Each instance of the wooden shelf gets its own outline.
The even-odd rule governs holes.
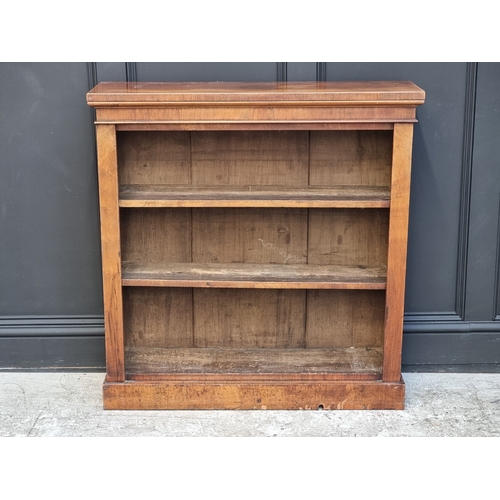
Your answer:
[[[256,288],[317,289],[354,289],[377,290],[386,289],[386,269],[382,267],[315,265],[244,264],[229,263],[225,264],[201,263],[151,263],[123,262],[122,269],[122,282],[124,286],[190,287],[213,288]]]
[[[388,187],[370,186],[340,186],[336,187],[316,186],[290,187],[286,186],[208,186],[128,184],[120,186],[119,207],[143,207],[147,208],[160,207],[291,207],[332,208],[388,208],[390,204],[390,191]]]
[[[252,375],[263,380],[268,374],[280,375],[307,374],[310,380],[330,378],[343,379],[358,379],[372,380],[381,378],[382,362],[382,348],[370,348],[362,347],[319,349],[267,349],[263,348],[243,349],[219,348],[136,348],[126,348],[125,354],[127,375],[130,380],[141,380],[145,374],[151,381],[151,375],[157,380],[192,374],[202,374],[209,377],[223,374],[225,380],[232,379],[237,380],[240,375]]]

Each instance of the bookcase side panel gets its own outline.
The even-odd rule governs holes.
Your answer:
[[[119,382],[125,379],[123,325],[122,288],[121,277],[120,239],[118,196],[118,175],[116,137],[115,127],[111,125],[97,125],[96,130],[98,161],[99,193],[100,205],[101,237],[104,308],[106,359],[107,381],[112,382]]]

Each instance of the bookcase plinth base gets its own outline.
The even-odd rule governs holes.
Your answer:
[[[403,379],[399,382],[366,381],[302,382],[295,380],[291,382],[258,382],[218,383],[147,381],[103,382],[104,410],[144,410],[177,409],[192,410],[196,409],[209,410],[227,409],[232,410],[281,410],[316,409],[333,410],[337,409],[354,410],[404,410],[405,386]]]

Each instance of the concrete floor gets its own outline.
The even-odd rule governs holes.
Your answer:
[[[103,373],[4,373],[0,374],[0,437],[13,436],[90,436],[95,437],[126,436],[298,436],[338,437],[343,436],[396,436],[400,437],[419,436],[500,436],[500,374],[403,374],[407,386],[405,411],[144,411],[103,411],[102,406],[102,392]]]

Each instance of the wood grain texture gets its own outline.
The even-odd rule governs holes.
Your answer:
[[[111,125],[98,125],[96,129],[97,141],[99,190],[101,233],[103,287],[106,359],[106,369],[108,381],[125,381],[123,327],[122,304],[121,262],[120,255],[120,234],[118,196],[117,155],[115,127]]]
[[[205,124],[270,124],[277,128],[280,124],[289,127],[293,124],[299,127],[306,123],[310,127],[331,123],[387,123],[415,121],[415,107],[423,103],[425,93],[411,82],[297,82],[275,83],[137,83],[131,84],[101,83],[87,94],[87,103],[96,108],[97,123],[132,124],[158,124],[165,123],[176,124],[181,128],[187,123],[199,126]]]
[[[172,132],[167,134],[159,132],[121,132],[117,136],[118,140],[119,180],[120,184],[190,184],[191,174],[191,163],[190,132]]]
[[[143,287],[123,289],[125,344],[126,348],[146,348],[193,347],[193,294],[191,289],[175,289],[163,288],[159,289]]]
[[[388,210],[380,209],[367,210],[357,209],[309,209],[308,264],[379,267],[387,265],[388,232],[389,216]]]
[[[224,409],[242,410],[305,409],[316,410],[320,407],[327,410],[331,409],[372,410],[389,409],[400,410],[404,409],[405,386],[403,381],[390,383],[375,381],[352,381],[298,382],[292,379],[288,382],[269,382],[223,383],[182,382],[178,383],[158,382],[127,382],[122,384],[105,382],[103,388],[104,408],[109,410],[118,409],[203,409],[207,410]]]
[[[384,354],[383,381],[398,381],[401,376],[401,364],[404,306],[408,228],[413,129],[413,125],[397,124],[394,130],[394,145],[391,190],[391,214],[389,226],[389,246],[387,276],[387,298],[385,315]]]
[[[159,263],[124,262],[122,268],[122,280],[124,286],[188,287],[211,288],[267,288],[278,289],[282,288],[313,289],[385,289],[386,283],[386,267],[314,265],[313,264],[301,265],[260,264],[204,263],[163,262]]]
[[[409,101],[414,105],[422,104],[425,96],[425,92],[410,81],[368,81],[366,82],[209,82],[135,82],[131,83],[113,82],[104,82],[99,84],[87,94],[87,103],[92,106],[102,104],[119,106],[134,102],[148,102],[158,106],[166,102],[179,102],[183,103],[194,102],[250,102],[254,103],[270,101],[294,102],[294,104],[304,101],[326,101],[330,102],[355,101],[380,103],[395,102],[407,107]]]
[[[193,185],[221,185],[225,186],[258,185],[305,186],[308,182],[308,133],[291,131],[269,131],[263,132],[192,132],[192,173]]]
[[[126,349],[127,369],[127,376],[134,374],[182,375],[191,374],[213,375],[218,374],[220,380],[230,377],[237,381],[237,375],[256,375],[263,379],[271,380],[273,375],[304,374],[324,375],[339,374],[346,376],[357,374],[376,376],[380,377],[382,360],[382,348],[338,348],[316,349],[278,348],[220,348],[171,349],[148,347],[135,347]]]
[[[305,342],[305,306],[306,292],[301,290],[284,290],[218,289],[194,289],[194,343],[196,347],[263,348],[276,348],[303,347]]]
[[[122,233],[121,237],[122,253],[122,260],[126,261],[158,263],[165,262],[190,262],[192,241],[191,234],[191,209],[180,208],[182,209],[149,209],[145,210],[137,209],[121,209],[121,223]]]
[[[284,382],[285,383],[290,383],[348,381],[350,382],[359,381],[381,381],[381,371],[353,372],[348,370],[345,372],[330,372],[312,373],[308,372],[286,373],[223,373],[167,373],[163,372],[153,373],[141,373],[127,372],[127,381],[156,382],[181,383],[191,383],[196,382],[220,384],[222,380],[225,383],[242,383],[255,382],[268,384]],[[246,353],[250,350],[245,349]]]
[[[115,128],[119,131],[191,131],[195,130],[200,131],[224,131],[233,130],[251,131],[276,130],[276,125],[272,123],[261,123],[257,122],[235,123],[207,122],[199,123],[186,122],[160,123],[137,122],[133,123],[117,123]],[[393,130],[393,122],[374,122],[370,123],[359,121],[343,122],[338,123],[332,122],[320,122],[312,123],[310,122],[280,123],[279,130],[304,130],[308,131],[315,130]]]
[[[372,188],[376,186],[390,187],[390,182],[392,155],[392,133],[385,131],[333,131],[326,132],[312,131],[310,137],[310,184],[326,186],[368,186]]]
[[[279,129],[281,124],[309,124],[308,128],[325,123],[376,123],[415,122],[415,108],[395,106],[378,107],[372,104],[368,106],[344,105],[300,105],[287,106],[282,104],[256,106],[228,105],[214,103],[210,105],[186,106],[174,105],[159,107],[142,106],[135,103],[133,107],[105,107],[96,109],[96,123],[111,123],[115,124],[136,123],[169,123],[181,125],[185,123],[200,124],[211,123],[248,124],[257,123],[267,123],[273,125],[274,130]]]
[[[248,185],[240,186],[229,186],[222,185],[208,186],[191,186],[142,184],[120,185],[120,207],[138,207],[142,208],[163,207],[227,207],[231,208],[240,207],[271,208],[275,207],[300,208],[310,207],[315,208],[389,208],[390,200],[390,191],[388,187],[368,186],[311,186],[303,187]]]
[[[305,264],[307,251],[307,209],[235,209],[231,208],[225,209],[212,208],[210,209],[193,209],[193,261],[201,263],[241,263],[284,264]]]
[[[320,290],[309,290],[307,296],[306,347],[311,348],[364,348],[375,349],[383,346],[385,293],[381,291],[337,290],[328,291]]]

